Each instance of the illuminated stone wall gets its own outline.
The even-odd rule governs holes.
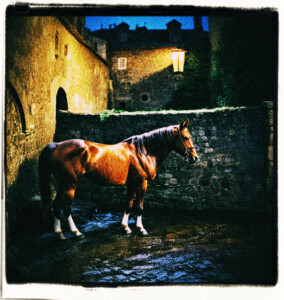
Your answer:
[[[94,113],[106,110],[109,85],[109,73],[107,63],[93,52],[91,48],[86,45],[80,36],[67,20],[63,21],[55,17],[38,17],[12,16],[8,15],[6,22],[7,27],[6,44],[6,129],[5,136],[7,193],[8,204],[12,202],[14,207],[24,202],[36,193],[37,187],[37,161],[39,153],[45,145],[53,141],[56,128],[56,107],[63,96],[67,110],[76,113],[88,112]],[[62,102],[58,107],[62,107]]]
[[[232,210],[237,211],[268,212],[275,207],[273,172],[276,170],[275,166],[273,142],[273,108],[271,102],[266,102],[260,107],[248,107],[174,112],[132,113],[112,114],[103,123],[98,115],[84,115],[64,113],[60,114],[60,126],[57,139],[81,138],[102,143],[115,143],[135,134],[140,134],[158,128],[178,123],[189,118],[190,122],[190,130],[194,140],[200,160],[196,165],[188,165],[171,153],[159,169],[155,180],[148,185],[145,203],[146,209],[204,210],[208,209],[221,211]],[[94,201],[98,206],[108,209],[116,208],[121,209],[125,203],[126,187],[103,187],[95,185],[83,180],[77,191],[77,197]]]
[[[112,50],[110,54],[110,75],[113,81],[115,108],[120,109],[124,109],[129,111],[150,110],[158,110],[165,107],[165,104],[169,102],[172,98],[172,92],[176,89],[178,81],[180,80],[182,75],[177,75],[173,73],[172,58],[172,53],[173,47],[168,48],[152,49],[134,49]],[[119,69],[118,64],[118,58],[127,58],[126,69]]]

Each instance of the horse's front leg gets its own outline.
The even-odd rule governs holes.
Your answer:
[[[137,190],[137,200],[139,201],[138,206],[137,218],[136,227],[140,230],[140,234],[144,236],[148,235],[148,234],[144,227],[142,223],[142,217],[143,209],[144,197],[146,193],[147,189],[147,180],[144,180],[140,187]]]
[[[133,190],[133,187],[129,186],[127,188],[127,202],[126,209],[125,209],[123,218],[121,224],[124,229],[126,234],[130,234],[132,232],[128,225],[129,216],[132,209],[134,198],[136,193],[134,188]]]

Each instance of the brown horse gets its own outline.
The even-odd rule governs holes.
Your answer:
[[[75,225],[71,215],[71,209],[76,189],[80,181],[83,176],[97,184],[104,185],[127,185],[127,204],[121,224],[127,234],[132,233],[128,225],[128,220],[135,196],[139,202],[138,206],[137,221],[136,225],[142,235],[148,235],[142,224],[142,216],[144,196],[146,192],[148,181],[152,181],[156,177],[157,168],[172,150],[183,156],[189,163],[194,163],[198,160],[198,156],[194,148],[191,136],[187,128],[189,121],[179,124],[158,129],[139,135],[133,136],[117,144],[111,145],[101,144],[78,139],[74,139],[56,143],[52,143],[46,146],[41,153],[39,159],[39,183],[42,201],[43,216],[47,216],[51,208],[51,200],[50,175],[53,174],[58,184],[58,190],[53,204],[54,224],[54,230],[59,239],[65,239],[61,229],[60,220],[61,209],[67,218],[70,229],[77,237],[82,235]]]

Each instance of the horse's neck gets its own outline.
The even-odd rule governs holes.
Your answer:
[[[155,156],[156,160],[156,162],[158,166],[162,164],[162,162],[166,159],[169,154],[173,149],[173,143],[174,142],[170,141],[168,143],[161,145],[161,148],[156,149],[155,153],[152,153],[152,156]]]
[[[175,138],[174,133],[171,138],[166,134],[166,136],[158,136],[156,143],[158,143],[158,148],[156,145],[155,147],[151,149],[151,156],[155,156],[157,164],[158,165],[160,165],[166,158],[173,149],[174,148]]]
[[[157,166],[158,164],[158,166],[162,164],[162,163],[167,157],[172,150],[173,150],[172,147],[170,147],[166,149],[162,149],[165,151],[162,151],[154,156],[156,156]]]

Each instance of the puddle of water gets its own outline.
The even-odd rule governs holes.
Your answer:
[[[78,283],[85,284],[116,283],[120,284],[135,283],[222,283],[272,284],[276,277],[272,227],[260,220],[232,220],[216,218],[185,216],[173,217],[170,213],[158,218],[157,214],[148,214],[143,218],[143,222],[150,235],[146,237],[141,237],[137,235],[134,218],[130,220],[130,226],[134,232],[127,237],[120,228],[122,213],[94,213],[90,215],[85,214],[80,220],[78,227],[87,237],[83,240],[77,240],[68,235],[69,239],[63,242],[57,241],[52,234],[47,234],[25,237],[15,246],[18,250],[11,260],[7,260],[7,274],[9,282]],[[76,223],[76,216],[82,215],[77,208],[74,212],[74,218]]]
[[[104,229],[108,228],[111,224],[115,224],[120,222],[121,220],[120,216],[109,213],[97,213],[93,218],[89,220],[84,224],[78,225],[78,229],[85,233],[86,232],[88,232],[100,229]],[[130,223],[133,222],[133,220],[130,220]]]
[[[140,254],[124,259],[127,261],[135,261],[148,260],[149,257],[151,257],[151,254]]]

